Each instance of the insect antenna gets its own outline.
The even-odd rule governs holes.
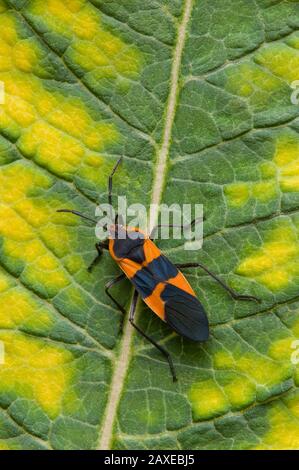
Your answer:
[[[113,169],[108,179],[108,202],[111,207],[112,205],[112,191],[113,177],[117,169],[123,158],[124,157],[120,157],[113,168]]]

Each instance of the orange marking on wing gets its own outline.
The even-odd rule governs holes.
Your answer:
[[[194,296],[196,296],[196,295],[189,283],[180,270],[176,277],[169,279],[167,282]]]
[[[121,269],[125,272],[128,277],[133,277],[138,270],[147,265],[155,259],[161,255],[161,251],[159,249],[150,239],[146,238],[143,247],[145,255],[145,261],[141,264],[134,262],[127,258],[119,258],[115,255],[114,250],[114,239],[109,239],[109,251],[112,257],[119,265]],[[133,231],[132,227],[130,231]]]
[[[118,260],[114,252],[114,239],[110,238],[109,239],[109,250],[111,257],[117,261]]]
[[[161,251],[160,250],[151,240],[147,238],[144,243],[144,247],[145,259],[146,261],[141,265],[145,266],[147,265],[155,259],[159,257],[161,255]]]
[[[128,278],[132,278],[136,273],[138,270],[142,268],[142,265],[131,260],[127,258],[117,258],[114,252],[114,241],[113,239],[109,239],[109,250],[110,254],[115,261],[116,261],[120,268],[126,275]]]
[[[137,271],[139,271],[142,267],[141,265],[129,259],[125,258],[121,259],[123,260],[118,261],[118,264],[120,268],[121,268],[128,278],[133,278]]]
[[[165,282],[161,282],[156,286],[151,295],[143,299],[144,301],[154,313],[158,315],[161,319],[165,321],[165,313],[164,306],[165,302],[161,298],[161,294],[165,288],[167,284],[171,284],[188,293],[194,296],[196,296],[192,288],[187,280],[183,274],[180,271],[177,276],[173,278],[169,279]]]

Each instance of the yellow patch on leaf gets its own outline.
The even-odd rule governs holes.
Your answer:
[[[280,226],[268,232],[266,240],[261,247],[257,249],[251,254],[241,261],[236,270],[238,274],[254,279],[267,287],[273,291],[279,290],[286,287],[299,276],[299,253],[298,230],[287,222],[281,222]]]
[[[193,384],[190,390],[189,389],[188,397],[191,403],[192,407],[193,416],[195,420],[203,420],[212,418],[220,415],[225,413],[229,408],[229,403],[227,398],[220,387],[212,380],[205,380],[207,381],[200,382]]]
[[[48,0],[46,9],[43,0],[32,0],[28,8],[31,14],[36,16],[51,30],[71,41],[66,53],[72,60],[94,76],[94,78],[111,78],[116,79],[120,76],[129,77],[133,77],[139,72],[141,60],[140,54],[136,47],[130,44],[126,44],[123,40],[110,32],[102,25],[101,16],[97,9],[89,2],[85,0]]]
[[[250,405],[252,403],[253,403],[256,397],[256,388],[255,384],[250,381],[247,377],[235,374],[235,376],[224,386],[224,390],[225,394],[228,398],[230,403],[233,410],[238,410]]]
[[[21,327],[27,327],[33,330],[43,330],[44,332],[48,331],[53,324],[53,318],[49,311],[36,301],[34,299],[26,290],[14,285],[4,273],[0,272],[0,290],[1,294],[0,313],[0,329],[11,329]],[[7,306],[11,306],[14,308],[7,308]]]
[[[262,180],[258,182],[233,183],[225,187],[225,193],[228,201],[231,206],[238,207],[244,206],[249,200],[253,198],[259,201],[265,202],[273,199],[278,195],[278,191],[287,192],[299,192],[299,140],[298,136],[295,132],[287,130],[280,133],[276,140],[275,152],[273,157],[273,161],[260,163],[259,167],[261,174]]]
[[[52,180],[39,171],[18,161],[8,166],[0,168],[0,235],[3,241],[2,249],[8,260],[13,263],[14,261],[21,262],[23,266],[23,274],[34,284],[38,283],[45,286],[53,292],[57,292],[71,283],[60,262],[48,248],[43,239],[47,241],[48,235],[50,243],[53,232],[49,223],[53,210],[46,202],[38,203],[34,198],[30,198],[30,191],[39,188],[49,188],[52,184]],[[66,228],[60,228],[60,235],[65,241],[63,245],[64,250],[68,249],[68,241],[70,236]]]
[[[276,151],[274,159],[279,171],[279,183],[282,191],[287,192],[299,192],[299,140],[298,136],[294,133],[286,132],[277,140]]]
[[[43,69],[43,63],[47,58],[46,53],[33,38],[27,39],[18,36],[18,22],[10,13],[4,12],[1,17],[0,42],[0,80],[4,83],[5,95],[5,103],[0,106],[0,128],[9,133],[12,139],[17,140],[17,145],[23,154],[49,169],[53,172],[68,178],[84,169],[86,160],[91,156],[95,159],[98,152],[102,152],[107,146],[119,140],[119,134],[114,125],[103,121],[96,121],[92,116],[90,111],[79,97],[69,96],[60,91],[54,90],[52,92],[45,88],[43,82],[36,71],[41,71],[46,75],[47,71]],[[97,181],[101,181],[101,173],[97,171]],[[102,164],[103,158],[98,153],[99,163]]]
[[[286,45],[286,44],[281,43],[279,44],[274,44],[262,49],[255,57],[255,61],[259,64],[268,69],[272,74],[277,76],[288,82],[289,84],[298,79],[299,57],[299,51]]]
[[[252,403],[256,400],[262,390],[271,388],[292,377],[293,371],[293,367],[291,363],[291,355],[292,351],[291,346],[292,338],[288,337],[280,340],[274,341],[271,345],[266,356],[253,351],[242,351],[232,349],[229,353],[224,350],[217,351],[214,356],[214,366],[216,371],[220,370],[223,378],[223,390],[233,409],[239,409]]]
[[[281,84],[280,80],[254,63],[246,62],[232,68],[228,72],[228,76],[227,87],[228,91],[248,99],[255,105],[261,106],[265,105],[270,93],[280,88]]]
[[[224,191],[227,198],[230,204],[231,205],[235,207],[244,206],[242,205],[246,204],[250,197],[250,189],[247,183],[235,183],[229,185],[225,187]]]
[[[276,450],[297,450],[299,447],[299,397],[298,395],[282,402],[284,403],[279,402],[272,405],[268,413],[268,417],[269,429],[262,438],[262,443],[255,448],[261,450],[267,449]]]

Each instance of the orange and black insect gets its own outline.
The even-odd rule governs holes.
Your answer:
[[[96,243],[98,255],[88,269],[91,270],[99,260],[104,250],[109,250],[110,254],[122,271],[120,275],[105,285],[105,292],[124,315],[126,311],[115,298],[111,295],[110,290],[114,285],[126,278],[130,280],[134,287],[134,292],[129,314],[129,320],[133,327],[145,338],[161,351],[168,361],[173,380],[177,380],[172,359],[168,351],[145,333],[134,321],[137,301],[140,296],[149,308],[173,329],[178,334],[190,340],[201,342],[207,341],[209,334],[209,325],[206,313],[203,307],[189,283],[180,270],[184,268],[201,268],[231,294],[233,298],[241,300],[259,300],[252,296],[240,295],[234,291],[203,265],[199,263],[174,264],[160,251],[153,241],[153,235],[160,225],[156,226],[151,235],[147,236],[137,228],[123,226],[120,219],[117,215],[115,222],[108,228],[109,236],[107,240]],[[113,169],[108,181],[108,202],[112,207],[112,180],[120,162],[120,158]],[[66,209],[61,209],[57,212],[69,212],[88,220],[96,221],[77,211]]]

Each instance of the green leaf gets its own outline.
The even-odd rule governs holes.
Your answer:
[[[0,81],[4,83],[5,101],[0,107],[0,336],[5,354],[0,369],[0,448],[5,449],[147,449],[296,449],[299,445],[299,368],[291,361],[293,341],[299,338],[299,118],[299,107],[291,103],[292,83],[299,78],[299,1],[257,0],[127,0],[120,2],[116,0],[0,0]],[[93,216],[97,202],[107,201],[107,177],[120,154],[125,160],[115,179],[116,192],[127,195],[129,203],[204,203],[204,246],[199,252],[185,251],[178,240],[159,244],[172,261],[201,261],[237,291],[262,298],[262,303],[235,301],[202,271],[190,271],[187,276],[207,311],[211,327],[210,339],[203,345],[181,339],[140,303],[138,307],[138,325],[171,352],[180,380],[173,384],[165,360],[151,345],[136,335],[127,321],[120,334],[121,315],[105,294],[104,285],[120,271],[107,254],[91,275],[86,268],[95,256],[95,236],[92,224],[55,210],[66,206]],[[128,309],[132,293],[127,280],[114,293]]]

